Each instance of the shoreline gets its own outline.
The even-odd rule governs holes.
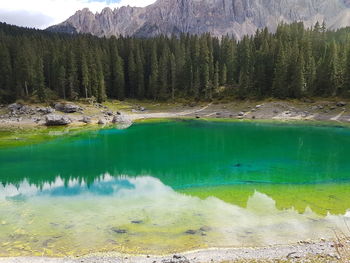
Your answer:
[[[333,262],[341,259],[336,247],[335,242],[325,240],[316,242],[307,241],[296,244],[284,245],[278,245],[266,247],[244,248],[211,248],[188,251],[180,253],[176,253],[165,255],[134,255],[112,252],[97,253],[79,257],[53,258],[55,257],[20,257],[0,258],[0,263],[39,263],[43,262],[54,263],[75,263],[79,262],[90,263],[122,263],[126,262],[131,263],[135,262],[140,263],[185,263],[189,262],[194,263],[219,262],[254,262],[258,261],[271,262],[281,261],[286,262]]]
[[[4,130],[34,128],[46,127],[45,122],[46,117],[54,115],[67,118],[69,122],[61,126],[59,125],[53,127],[102,127],[111,124],[121,124],[151,120],[176,119],[199,119],[211,121],[241,121],[264,122],[299,123],[312,123],[326,125],[335,125],[350,126],[350,102],[341,102],[322,100],[313,102],[287,101],[238,101],[226,103],[191,103],[187,104],[175,103],[134,102],[134,101],[129,102],[111,101],[104,104],[88,104],[68,102],[55,103],[76,107],[75,111],[68,113],[53,107],[41,104],[34,104],[30,105],[22,104],[0,105],[0,130]],[[122,116],[115,121],[114,117]],[[24,108],[16,108],[17,105]]]
[[[338,100],[308,102],[267,100],[269,101],[238,101],[227,103],[165,103],[130,101],[109,101],[103,104],[93,104],[66,102],[57,102],[77,109],[74,113],[67,113],[55,108],[55,104],[22,104],[0,105],[0,149],[15,146],[22,146],[49,141],[64,135],[73,135],[77,133],[88,131],[97,131],[101,129],[111,128],[126,129],[134,123],[147,123],[182,120],[195,120],[215,122],[227,122],[238,123],[242,122],[259,124],[292,125],[303,125],[323,127],[329,127],[350,128],[350,101],[338,102]],[[68,121],[67,125],[49,126],[45,125],[46,117],[52,115],[60,120]],[[306,111],[314,108],[312,112]]]

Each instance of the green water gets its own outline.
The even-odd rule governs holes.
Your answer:
[[[256,246],[291,243],[304,239],[332,238],[335,231],[345,231],[350,218],[350,129],[339,127],[305,126],[301,125],[191,121],[136,124],[125,130],[107,129],[64,136],[43,143],[17,147],[0,148],[0,238],[0,256],[23,255],[45,255],[52,256],[81,255],[96,252],[110,251],[157,254],[198,248]]]

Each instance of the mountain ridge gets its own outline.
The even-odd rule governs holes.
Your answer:
[[[307,28],[319,21],[325,21],[330,29],[336,29],[350,25],[350,0],[276,0],[272,1],[266,0],[159,0],[144,8],[138,7],[125,6],[111,10],[108,6],[99,13],[93,13],[87,8],[78,11],[72,16],[62,23],[48,28],[49,31],[71,33],[88,33],[101,37],[119,36],[152,37],[162,34],[167,35],[186,33],[195,34],[210,33],[215,36],[231,35],[239,39],[246,35],[253,35],[257,29],[267,27],[273,31],[279,23],[284,22],[289,23],[302,20]]]

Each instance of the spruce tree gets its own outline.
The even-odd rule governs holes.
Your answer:
[[[128,96],[132,98],[134,98],[135,97],[137,82],[136,66],[134,52],[135,51],[131,50],[130,51],[128,59],[128,87],[129,91]]]
[[[42,102],[46,100],[45,82],[44,75],[44,70],[43,61],[42,57],[38,57],[35,69],[34,88],[37,95],[40,101]]]
[[[149,83],[148,94],[149,98],[155,99],[157,98],[158,84],[158,78],[159,74],[157,52],[157,48],[155,43],[154,42],[152,47],[151,62],[151,66],[150,70]]]
[[[275,66],[275,71],[272,90],[273,90],[273,96],[283,99],[287,97],[288,95],[288,91],[287,86],[288,88],[288,83],[286,82],[287,74],[287,63],[284,48],[281,42],[279,45],[279,49]]]
[[[227,84],[227,68],[226,64],[223,64],[221,69],[220,80],[220,84],[223,86]]]
[[[67,57],[66,76],[67,82],[68,94],[67,94],[69,99],[75,99],[77,98],[79,94],[77,90],[78,83],[77,74],[77,67],[75,55],[72,50],[68,48],[67,53]]]
[[[82,55],[81,60],[81,83],[84,93],[86,100],[89,96],[88,91],[90,83],[89,76],[89,71],[86,56],[84,55]]]
[[[204,97],[207,99],[211,99],[212,95],[212,93],[210,81],[210,68],[209,64],[210,60],[209,51],[206,38],[203,37],[200,42],[200,57],[199,61],[200,65],[199,64],[200,72],[200,85],[204,91]]]
[[[172,100],[175,100],[175,95],[177,83],[177,73],[176,60],[174,54],[172,53],[170,57],[170,68],[171,74],[170,72],[171,80],[171,96]]]
[[[57,75],[58,85],[58,91],[62,98],[65,99],[66,99],[66,82],[67,84],[66,75],[66,70],[64,66],[62,64],[59,68]]]
[[[125,79],[124,66],[124,62],[122,58],[117,53],[116,59],[115,77],[114,81],[116,89],[117,89],[117,98],[120,100],[124,100],[125,98]]]
[[[219,86],[219,73],[220,75],[219,68],[219,63],[217,60],[215,64],[214,74],[213,87],[215,91]]]
[[[330,94],[327,95],[330,95],[335,96],[340,93],[341,93],[341,89],[343,84],[341,68],[341,64],[338,55],[338,49],[336,44],[334,40],[331,44],[330,51],[329,71],[330,77]]]
[[[105,81],[103,72],[103,68],[100,60],[98,60],[97,63],[97,102],[101,103],[105,101],[106,99],[106,92]]]
[[[159,98],[163,100],[167,98],[168,96],[168,83],[169,76],[168,78],[169,68],[169,50],[167,46],[166,45],[163,49],[162,56],[161,54],[159,65],[159,89],[158,94],[159,92]]]
[[[12,98],[12,73],[11,60],[9,52],[7,47],[3,45],[0,45],[0,101],[7,102],[11,102]]]
[[[344,71],[344,81],[342,93],[343,96],[350,97],[350,44],[347,48],[347,52],[346,57]]]
[[[144,74],[144,67],[143,62],[141,57],[141,53],[139,48],[137,48],[136,55],[136,66],[137,84],[137,98],[139,99],[143,99],[145,95],[145,91]]]

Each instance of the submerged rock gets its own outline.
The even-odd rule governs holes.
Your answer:
[[[62,112],[67,113],[72,113],[84,111],[83,110],[80,106],[74,104],[58,103],[56,104],[55,105],[55,109]]]
[[[130,222],[133,224],[141,224],[144,222],[141,220],[134,220]]]
[[[185,234],[194,235],[198,232],[194,230],[189,229],[191,230],[189,230],[185,231]]]
[[[211,231],[211,228],[208,226],[204,226],[202,227],[198,230],[205,232]]]
[[[112,231],[115,233],[120,234],[126,234],[127,232],[127,230],[126,229],[122,229],[114,227],[112,227],[111,230]]]
[[[52,114],[46,116],[46,121],[45,125],[48,126],[62,126],[67,125],[71,123],[71,121],[68,117],[60,115],[56,115]]]

